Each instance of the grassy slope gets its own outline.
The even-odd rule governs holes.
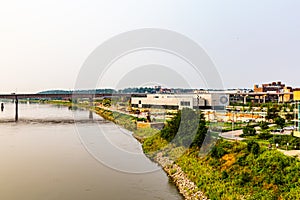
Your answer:
[[[204,192],[211,199],[296,199],[300,199],[300,182],[298,178],[300,174],[300,162],[294,158],[286,156],[275,150],[260,149],[259,154],[255,155],[248,152],[246,143],[240,142],[231,142],[219,140],[217,147],[225,150],[222,156],[214,158],[211,154],[204,157],[199,157],[199,150],[195,149],[188,149],[176,162],[190,178],[190,179],[196,183],[200,190]],[[143,145],[145,152],[149,154],[166,145],[166,141],[163,141],[157,134],[155,136],[146,140]]]
[[[300,199],[300,182],[299,178],[300,172],[300,163],[297,159],[286,156],[275,150],[268,150],[261,148],[258,155],[254,155],[247,151],[247,144],[242,142],[237,142],[233,143],[226,141],[219,141],[217,147],[225,150],[220,158],[209,155],[202,157],[198,157],[199,149],[188,149],[176,162],[184,171],[188,175],[190,179],[196,183],[200,190],[206,193],[210,199]],[[151,155],[158,150],[163,149],[170,157],[177,157],[172,155],[177,153],[178,148],[175,149],[159,136],[157,130],[151,129],[142,129],[136,130],[133,117],[99,108],[92,108],[95,112],[105,118],[121,125],[129,130],[133,131],[136,136],[142,137],[144,141],[143,148],[146,154]],[[64,105],[70,105],[67,103],[61,103]],[[178,152],[182,154],[182,148]]]

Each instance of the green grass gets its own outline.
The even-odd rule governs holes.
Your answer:
[[[232,142],[221,140],[217,143],[217,147],[224,150],[221,158],[214,157],[210,154],[203,157],[199,157],[199,149],[195,148],[191,149],[185,149],[182,147],[175,147],[170,145],[156,134],[156,135],[146,139],[143,145],[144,152],[152,156],[158,151],[162,151],[166,155],[176,160],[176,164],[178,164],[188,176],[188,178],[196,183],[200,190],[204,192],[210,199],[300,199],[298,193],[300,193],[300,180],[298,180],[300,173],[300,161],[294,158],[286,156],[276,150],[267,150],[267,148],[261,147],[257,156],[247,151],[247,143],[243,142]],[[257,141],[263,144],[263,141]]]
[[[223,123],[222,126],[222,132],[227,132],[232,131],[232,123],[226,122],[227,123]],[[233,131],[234,130],[239,130],[248,125],[246,124],[248,123],[236,122],[238,123],[234,123]]]
[[[137,129],[135,132],[134,130],[134,134],[140,137],[146,138],[151,137],[158,133],[159,131],[159,130],[151,128],[141,128]]]

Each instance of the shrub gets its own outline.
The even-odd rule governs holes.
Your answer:
[[[262,130],[267,130],[269,127],[267,122],[260,122],[260,124],[259,125]]]
[[[255,136],[256,135],[256,131],[253,127],[247,126],[243,128],[243,132],[242,136]]]
[[[278,117],[276,119],[275,117],[275,122],[279,127],[280,125],[281,130],[284,126],[285,124],[285,119],[281,118],[282,117]]]
[[[211,156],[214,158],[220,158],[224,156],[227,152],[221,147],[217,146],[214,146],[211,151]]]
[[[271,138],[272,137],[273,137],[270,133],[269,131],[264,131],[262,132],[258,135],[259,140],[260,139],[262,139],[267,140]]]
[[[245,154],[241,156],[237,158],[237,159],[236,163],[241,166],[243,166],[247,165],[246,159],[247,155]]]
[[[213,159],[209,161],[209,165],[213,167],[217,167],[221,165],[221,162],[220,161],[216,159]]]
[[[247,149],[249,153],[251,153],[255,154],[255,155],[259,153],[260,148],[258,143],[252,140],[248,142],[247,145]]]
[[[251,177],[249,173],[247,172],[243,172],[240,176],[240,180],[242,185],[243,185],[251,180]]]
[[[222,171],[222,179],[227,179],[229,176],[227,172],[226,171]]]

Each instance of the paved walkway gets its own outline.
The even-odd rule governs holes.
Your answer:
[[[234,130],[236,131],[225,132],[220,134],[220,137],[231,140],[243,140],[245,139],[238,136],[240,135],[244,132],[241,130]]]
[[[288,156],[295,156],[299,158],[300,158],[300,150],[287,150],[289,151],[279,149],[278,150]]]

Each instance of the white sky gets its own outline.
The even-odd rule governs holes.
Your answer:
[[[71,1],[45,0],[8,1],[0,0],[0,93],[13,92],[35,92],[47,89],[72,89],[81,66],[90,53],[104,41],[120,33],[140,28],[159,28],[172,30],[187,36],[201,45],[212,59],[221,75],[226,88],[252,88],[252,84],[280,80],[294,87],[300,87],[300,61],[299,57],[300,39],[300,0],[237,0],[233,1],[215,0],[204,1],[198,0],[108,0],[104,1],[92,0],[75,0]]]

